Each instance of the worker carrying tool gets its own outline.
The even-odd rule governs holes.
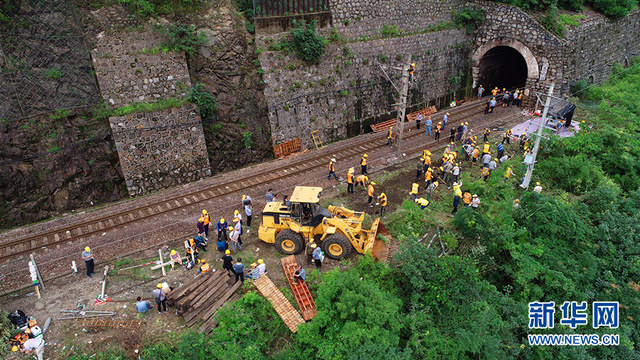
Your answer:
[[[328,180],[330,180],[332,175],[336,180],[338,180],[338,178],[335,172],[335,167],[336,159],[334,158],[332,158],[329,163],[329,173],[327,179]]]
[[[374,185],[376,185],[376,183],[372,181],[369,185],[367,190],[368,196],[368,201],[369,207],[373,207],[373,199],[375,191]]]
[[[362,175],[367,175],[367,162],[368,154],[365,153],[362,157],[361,162],[360,160],[361,170]]]
[[[385,193],[383,191],[378,197],[378,198],[380,202],[381,209],[380,210],[380,215],[383,215],[385,212],[386,214],[386,207],[388,203],[387,197]]]
[[[412,200],[415,200],[417,197],[419,190],[419,184],[416,182],[415,181],[412,185],[411,189],[410,194],[412,198]]]
[[[350,168],[348,171],[347,176],[347,182],[348,184],[347,191],[350,194],[356,193],[354,191],[355,176],[354,175],[354,168]]]
[[[392,147],[393,129],[393,127],[390,127],[388,131],[387,140],[387,146]]]
[[[369,180],[367,176],[365,175],[359,175],[356,179],[356,185],[360,185],[364,188],[366,188],[366,182]]]
[[[421,206],[421,210],[422,210],[426,209],[430,203],[429,200],[422,198],[416,198],[418,199],[414,199],[414,202]]]

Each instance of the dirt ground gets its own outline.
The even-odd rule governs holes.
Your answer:
[[[129,261],[125,260],[110,264],[111,271],[107,282],[106,293],[113,297],[113,301],[102,305],[94,305],[94,300],[101,290],[102,272],[105,268],[97,268],[93,278],[87,278],[82,267],[76,277],[63,277],[47,283],[47,290],[43,291],[43,298],[39,301],[34,294],[14,296],[2,299],[2,309],[6,311],[21,309],[29,316],[34,316],[42,325],[49,316],[55,319],[45,337],[47,344],[45,351],[45,359],[63,359],[73,353],[80,351],[92,354],[116,344],[124,349],[131,359],[136,359],[144,344],[151,339],[178,335],[187,330],[184,320],[171,307],[169,313],[160,315],[153,309],[146,314],[137,314],[135,307],[136,297],[141,296],[153,303],[152,292],[161,274],[160,270],[150,270],[150,265],[118,273],[118,269],[134,265],[158,260],[157,250],[150,250]],[[280,258],[284,256],[279,254],[272,245],[261,242],[257,237],[258,218],[251,228],[246,228],[243,236],[244,248],[237,254],[233,255],[234,259],[240,257],[246,266],[262,258],[267,265],[268,275],[297,309],[280,265]],[[377,183],[376,196],[383,190],[390,200],[387,210],[390,214],[406,199],[410,197],[409,192],[415,177],[416,160],[411,160],[399,165],[385,168],[371,174],[369,178]],[[61,317],[60,310],[76,310],[78,303],[86,305],[86,310],[103,310],[116,312],[115,320],[143,320],[147,322],[138,330],[120,330],[109,328],[85,328],[68,320],[55,320]],[[357,188],[354,195],[346,194],[346,181],[342,180],[324,188],[322,205],[332,204],[366,212],[373,218],[378,217],[379,206],[368,207],[366,189]],[[169,272],[163,280],[173,287],[181,287],[193,280],[197,275],[196,270],[187,270],[181,268]],[[217,271],[222,271],[221,253],[215,250],[215,235],[212,231],[207,252],[200,252]],[[347,268],[361,255],[352,254],[349,261],[338,261],[327,259],[319,271],[326,272],[336,267]],[[432,198],[446,200],[452,191],[441,185]],[[302,254],[296,256],[298,263],[306,267],[308,272],[317,271],[313,265],[306,265],[306,258]],[[468,162],[462,162],[463,171],[478,176],[479,166],[471,169]],[[164,248],[166,254],[171,249],[179,249],[182,255],[182,243],[174,243]],[[432,158],[435,166],[443,151],[434,149]],[[253,288],[248,280],[235,297]],[[512,143],[507,149],[507,153],[513,153],[518,145]],[[19,354],[9,354],[7,359],[25,358]],[[449,217],[448,213],[444,212],[433,216]],[[422,179],[420,191],[424,196],[424,183]]]

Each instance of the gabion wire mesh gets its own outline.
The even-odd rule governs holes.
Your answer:
[[[83,37],[82,25],[77,18],[77,9],[71,0],[22,0],[14,12],[8,15],[10,22],[0,25],[0,119],[17,120],[58,111],[82,108],[91,106],[95,103],[98,90],[88,50]]]

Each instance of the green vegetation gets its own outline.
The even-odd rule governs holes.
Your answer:
[[[252,137],[253,133],[253,132],[246,131],[243,133],[242,140],[243,144],[246,149],[250,150],[253,143]]]
[[[197,105],[200,111],[201,116],[205,119],[212,119],[215,115],[217,108],[217,103],[214,97],[210,94],[205,91],[203,84],[196,84],[192,89],[188,96],[188,100]]]
[[[345,42],[343,36],[339,33],[337,29],[333,28],[332,28],[330,33],[329,40],[330,42],[338,44]]]
[[[179,23],[175,23],[167,26],[158,24],[154,25],[154,30],[160,33],[164,37],[164,41],[161,46],[161,49],[165,51],[171,51],[184,52],[188,56],[192,55],[197,49],[206,39],[203,33],[197,33],[195,25],[188,25]]]
[[[454,11],[453,16],[453,22],[457,27],[466,29],[468,34],[471,34],[476,28],[485,18],[485,10],[481,8],[473,6],[469,6],[471,7],[466,7],[459,11]]]
[[[53,80],[57,80],[61,78],[62,76],[62,74],[59,68],[54,67],[47,70],[46,69],[45,75],[47,78],[48,79]]]
[[[399,36],[402,32],[402,30],[396,25],[390,25],[384,24],[383,28],[381,31],[382,38],[395,37]]]
[[[555,4],[552,4],[547,10],[544,17],[540,20],[541,24],[549,31],[559,36],[564,37],[566,29],[565,25],[559,21],[558,8]]]
[[[136,0],[116,0],[121,4],[126,6],[136,15],[143,18],[152,17],[163,15],[190,14],[197,13],[207,2],[207,0]]]
[[[552,6],[554,6],[563,9],[578,11],[582,9],[584,5],[590,5],[596,10],[603,13],[607,16],[613,18],[620,18],[626,16],[631,10],[637,6],[637,0],[496,0],[496,1],[520,7],[526,10],[532,10],[536,11],[545,10]]]
[[[56,112],[52,114],[49,115],[49,117],[53,120],[60,120],[68,117],[71,115],[71,111],[64,109],[56,109]]]
[[[253,0],[234,0],[239,12],[245,17],[246,21],[245,26],[248,32],[252,34],[255,33],[255,28],[253,16],[254,15]]]
[[[129,105],[118,108],[109,108],[102,103],[98,108],[94,109],[93,114],[94,118],[107,118],[113,116],[124,116],[133,113],[142,113],[160,111],[168,108],[177,107],[181,107],[187,100],[171,98],[152,103],[133,103]]]
[[[566,26],[576,26],[580,25],[580,21],[585,19],[587,17],[584,15],[580,15],[578,14],[574,15],[560,14],[558,20],[560,23]]]
[[[327,44],[327,40],[316,32],[316,20],[309,23],[302,21],[293,21],[293,27],[290,31],[290,46],[296,53],[299,59],[303,60],[310,63],[319,63],[321,57],[324,53],[325,48]]]

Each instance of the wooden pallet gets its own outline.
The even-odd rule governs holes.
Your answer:
[[[289,328],[291,332],[296,333],[299,325],[304,323],[304,320],[289,301],[284,296],[271,280],[264,274],[254,281],[255,286],[266,299],[269,300],[278,314]]]
[[[167,295],[167,302],[171,305],[178,307],[178,314],[183,316],[186,323],[190,327],[202,320],[204,322],[199,329],[199,333],[210,332],[217,324],[214,316],[216,312],[234,293],[241,286],[241,282],[230,285],[230,279],[226,271],[215,271],[206,273],[198,277],[196,280],[180,289],[175,289]]]
[[[407,115],[408,120],[411,122],[411,121],[415,121],[418,115],[423,115],[423,124],[426,119],[426,117],[436,113],[437,111],[436,107],[434,106],[430,106],[430,107],[413,112]]]
[[[300,281],[297,284],[293,277],[295,272],[298,267],[294,254],[280,259],[286,277],[292,290],[293,294],[304,319],[304,320],[308,321],[315,317],[318,313],[314,300],[307,286],[306,282]]]
[[[288,155],[301,150],[301,143],[299,138],[294,138],[294,139],[281,144],[275,145],[274,148],[274,153],[276,158],[281,158]]]
[[[392,119],[376,124],[371,124],[371,129],[375,132],[379,132],[386,131],[390,128],[395,126],[397,122],[397,120],[396,119]]]

